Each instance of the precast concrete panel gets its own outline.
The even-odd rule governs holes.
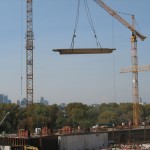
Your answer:
[[[106,133],[97,133],[93,134],[89,134],[75,135],[62,135],[58,137],[59,149],[60,150],[87,150],[85,149],[92,150],[96,150],[100,148],[104,148],[108,147],[108,134]]]

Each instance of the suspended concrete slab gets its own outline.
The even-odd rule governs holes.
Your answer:
[[[58,52],[62,55],[65,54],[100,54],[111,53],[115,50],[117,49],[113,48],[76,48],[74,49],[53,49],[54,52]]]

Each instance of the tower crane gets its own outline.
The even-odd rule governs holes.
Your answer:
[[[111,15],[115,18],[132,32],[131,39],[131,55],[132,69],[131,67],[130,72],[132,72],[132,84],[133,90],[132,88],[133,102],[133,123],[134,127],[138,127],[139,125],[139,107],[139,98],[138,81],[138,70],[141,70],[146,71],[142,69],[138,69],[138,64],[137,47],[137,37],[139,37],[143,42],[146,37],[147,36],[142,35],[142,34],[135,30],[134,25],[134,15],[132,15],[132,25],[130,24],[116,12],[107,5],[101,0],[94,0],[94,2],[95,2],[104,9]],[[124,71],[127,72],[127,71],[128,70]]]
[[[32,15],[33,17],[32,10],[32,2],[34,1],[30,0],[26,0],[26,14],[27,12],[26,21],[27,24],[26,31],[27,29],[26,34],[26,91],[27,103],[27,107],[32,104],[33,104],[33,43],[34,37],[33,30],[33,26]]]

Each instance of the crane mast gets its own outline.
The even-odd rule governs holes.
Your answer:
[[[137,68],[137,69],[132,69],[132,89],[133,105],[133,123],[134,127],[138,127],[139,125],[139,119],[140,111],[139,113],[140,108],[139,103],[139,94],[138,81],[138,63],[137,46],[137,37],[138,37],[143,41],[146,37],[141,34],[137,31],[135,30],[134,23],[134,15],[132,15],[132,25],[131,25],[124,19],[119,15],[112,9],[101,0],[94,0],[96,3],[104,9],[111,15],[115,18],[126,27],[130,30],[132,31],[131,40],[131,58],[132,68]]]
[[[34,37],[33,32],[33,27],[32,16],[33,18],[32,9],[32,0],[26,0],[26,10],[27,16],[26,21],[27,25],[26,29],[27,27],[26,36],[26,91],[27,103],[27,107],[32,104],[33,104],[33,41]]]
[[[139,125],[140,116],[138,115],[140,115],[139,110],[140,110],[139,99],[139,95],[138,80],[138,71],[134,71],[133,69],[132,74],[132,90],[133,106],[133,121],[134,127],[138,127]],[[132,15],[132,24],[133,30],[132,28],[131,44],[131,60],[132,66],[136,67],[137,69],[138,67],[138,62],[137,47],[137,40],[134,28],[134,15]]]

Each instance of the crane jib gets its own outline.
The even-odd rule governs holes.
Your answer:
[[[101,0],[92,0],[95,2],[104,9],[111,15],[115,18],[125,26],[131,30],[131,31],[135,33],[135,35],[141,39],[143,42],[146,37],[147,36],[144,36],[134,29],[135,28],[131,25],[123,18],[116,12],[107,5]]]

